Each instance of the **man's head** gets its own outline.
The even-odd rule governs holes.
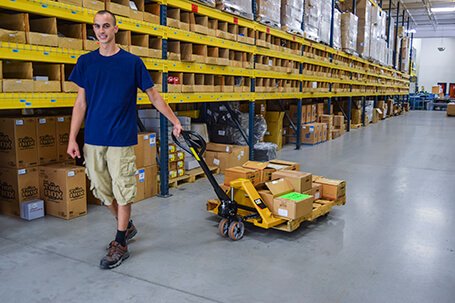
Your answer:
[[[116,19],[114,14],[107,10],[102,10],[97,12],[94,18],[94,23],[93,28],[96,36],[99,42],[105,44],[111,43],[113,41],[115,44],[115,35],[118,31],[118,27],[116,24]]]

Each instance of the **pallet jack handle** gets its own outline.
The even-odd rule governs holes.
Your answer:
[[[228,218],[236,216],[237,208],[237,204],[228,197],[228,196],[218,184],[207,164],[204,159],[203,155],[206,149],[206,143],[203,137],[199,134],[197,132],[191,131],[182,130],[181,134],[187,146],[186,146],[178,139],[171,132],[171,136],[176,145],[188,153],[193,155],[198,162],[207,177],[213,188],[217,196],[221,203],[219,210],[219,215],[225,218]]]

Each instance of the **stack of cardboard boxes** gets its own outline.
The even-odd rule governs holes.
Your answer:
[[[23,211],[35,211],[41,207],[35,203],[36,199],[43,199],[46,214],[68,219],[87,214],[86,201],[86,191],[84,169],[74,165],[74,161],[69,161],[66,154],[70,125],[70,116],[64,116],[60,117],[34,117],[4,118],[0,119],[0,136],[1,140],[0,149],[1,156],[0,161],[0,181],[1,187],[0,200],[0,212],[8,215],[21,216],[27,219],[31,217],[29,213]],[[33,201],[35,207],[27,207],[28,201]]]
[[[339,137],[345,133],[345,129],[344,116],[342,115],[337,115],[333,116],[333,124],[332,135],[332,139]]]
[[[274,215],[287,219],[293,220],[310,215],[313,208],[313,202],[320,199],[329,200],[337,200],[345,198],[345,181],[339,180],[333,180],[321,177],[314,176],[310,173],[300,171],[300,166],[298,163],[280,160],[272,160],[268,162],[261,162],[249,161],[240,166],[231,168],[226,170],[224,182],[221,186],[226,190],[229,188],[231,182],[239,178],[249,179],[255,187],[266,205]]]

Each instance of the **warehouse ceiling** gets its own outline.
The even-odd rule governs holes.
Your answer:
[[[417,30],[413,37],[419,38],[434,37],[455,37],[455,0],[400,0],[400,10],[398,19],[401,25],[402,21],[403,9],[406,9],[409,13],[410,24],[408,28]],[[392,16],[396,19],[397,1],[392,1]],[[387,11],[389,1],[385,0],[383,2],[383,9]],[[436,12],[435,9],[441,9],[446,10],[451,7],[453,11],[440,12]],[[405,13],[405,23],[408,18],[408,13]]]

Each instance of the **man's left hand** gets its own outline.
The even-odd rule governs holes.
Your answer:
[[[179,138],[182,130],[183,130],[181,125],[182,124],[179,123],[175,124],[173,128],[173,132],[174,136],[178,138],[178,136]]]

